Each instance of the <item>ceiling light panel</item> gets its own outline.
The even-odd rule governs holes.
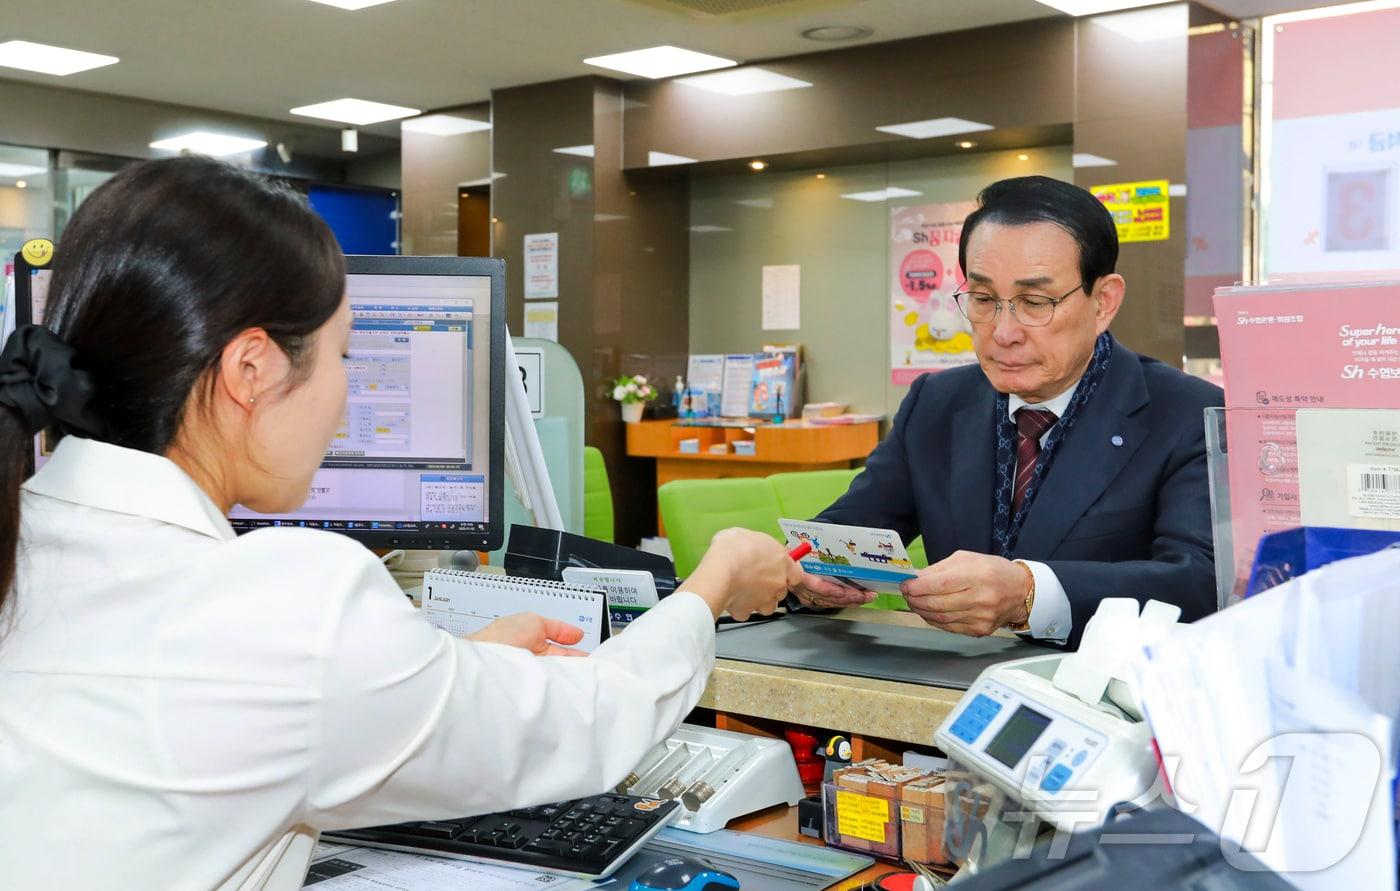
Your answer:
[[[1117,162],[1114,160],[1088,153],[1072,153],[1072,166],[1076,168],[1116,166]]]
[[[267,143],[262,140],[203,131],[196,131],[150,143],[151,148],[169,151],[187,151],[210,156],[219,157],[241,153],[265,147]]]
[[[8,162],[0,162],[0,177],[6,178],[32,176],[47,173],[46,167]]]
[[[64,76],[117,63],[119,59],[113,56],[87,52],[20,40],[11,40],[0,44],[0,66],[59,76]]]
[[[1159,3],[1161,0],[1037,0],[1044,5],[1073,16],[1082,16],[1135,8]]]
[[[761,68],[749,67],[677,79],[677,83],[723,95],[736,96],[774,92],[811,87],[812,83]]]
[[[652,167],[667,166],[695,163],[697,159],[662,152],[648,151],[648,166]]]
[[[910,197],[922,196],[921,192],[895,187],[890,187],[880,190],[842,194],[841,197],[845,199],[867,202],[874,202],[885,201],[891,198]]]
[[[482,131],[491,129],[492,123],[443,114],[436,114],[419,117],[404,121],[401,125],[401,130],[437,136],[450,136]]]
[[[953,117],[947,117],[876,127],[878,131],[916,139],[924,139],[990,130],[994,129],[992,125]]]
[[[391,2],[394,0],[310,0],[314,2],[347,10],[354,11]]]
[[[735,66],[736,61],[667,45],[584,59],[585,64],[652,79],[664,78]]]
[[[422,110],[352,98],[343,98],[335,100],[289,109],[292,114],[361,126],[409,117],[420,114]]]
[[[588,145],[582,145],[556,148],[552,149],[552,152],[567,155],[591,158],[595,157],[595,147],[590,144]]]

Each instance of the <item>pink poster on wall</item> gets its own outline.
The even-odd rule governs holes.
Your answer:
[[[1400,206],[1397,167],[1400,161],[1400,79],[1377,74],[1393,68],[1400,9],[1386,8],[1363,12],[1341,11],[1333,15],[1280,23],[1264,36],[1272,45],[1272,70],[1263,74],[1272,80],[1271,99],[1263,125],[1268,143],[1266,175],[1269,195],[1262,245],[1263,269],[1270,275],[1400,271]]]
[[[1235,287],[1216,290],[1215,301],[1224,369],[1230,505],[1233,526],[1236,588],[1248,575],[1257,542],[1262,534],[1301,525],[1295,411],[1301,408],[1394,408],[1400,405],[1400,283],[1303,287]]]
[[[977,207],[973,201],[899,207],[891,209],[891,280],[890,315],[892,384],[907,385],[923,373],[975,362],[970,324],[958,309],[952,295],[964,281],[958,263],[958,245],[965,217]]]

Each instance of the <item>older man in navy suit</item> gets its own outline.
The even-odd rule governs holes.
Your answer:
[[[967,278],[955,298],[972,325],[978,364],[923,376],[913,384],[886,436],[846,494],[819,516],[825,522],[892,528],[907,540],[922,534],[931,565],[902,587],[910,608],[930,624],[949,631],[981,636],[1003,626],[1045,641],[1076,646],[1085,624],[1105,596],[1177,603],[1188,621],[1215,609],[1215,585],[1202,409],[1223,404],[1220,389],[1127,349],[1107,333],[1126,293],[1124,279],[1114,271],[1118,253],[1115,224],[1106,209],[1085,190],[1050,178],[1026,176],[989,185],[964,225],[958,258]],[[865,603],[873,596],[809,574],[792,594],[809,608]]]

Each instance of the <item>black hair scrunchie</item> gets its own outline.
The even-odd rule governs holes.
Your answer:
[[[0,404],[14,409],[22,418],[31,437],[57,420],[75,433],[102,436],[106,425],[93,413],[90,404],[96,388],[91,375],[74,367],[75,350],[47,328],[39,325],[26,325],[12,333],[0,354]]]

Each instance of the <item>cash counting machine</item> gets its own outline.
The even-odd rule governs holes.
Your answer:
[[[1153,601],[1139,615],[1136,600],[1106,598],[1087,626],[1079,652],[1043,655],[1001,663],[985,669],[935,734],[935,742],[951,759],[946,805],[948,850],[969,874],[1015,856],[1024,857],[1038,836],[1058,830],[1067,833],[1099,826],[1125,801],[1137,807],[1152,807],[1157,788],[1157,764],[1150,730],[1143,720],[1128,665],[1132,652],[1165,636],[1175,628],[1180,609]]]

